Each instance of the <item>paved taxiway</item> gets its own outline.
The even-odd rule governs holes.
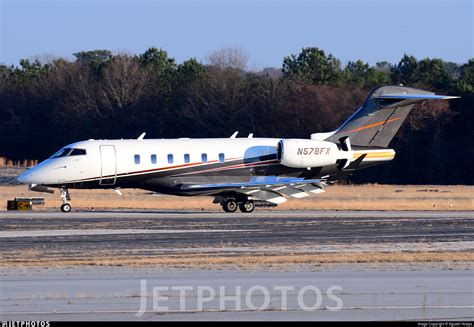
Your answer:
[[[97,319],[115,320],[124,319],[287,319],[330,320],[359,319],[363,320],[450,319],[474,319],[472,262],[460,265],[424,264],[414,265],[379,264],[374,267],[354,264],[313,267],[306,271],[300,267],[284,267],[285,271],[267,271],[268,266],[256,271],[242,271],[221,266],[208,270],[147,267],[107,267],[35,268],[5,267],[0,274],[0,314],[3,319],[52,319],[76,320]],[[74,212],[67,214],[56,212],[0,212],[0,258],[23,259],[25,254],[39,258],[86,258],[90,256],[191,256],[195,254],[226,255],[319,253],[383,251],[474,251],[474,212],[397,212],[357,211],[351,212],[259,211],[252,214],[228,214],[212,212]],[[204,306],[204,313],[196,309],[197,286],[208,286],[219,292],[221,285],[226,288],[226,295],[233,294],[238,286],[243,291],[257,285],[264,286],[270,293],[271,302],[263,312],[247,310],[244,296],[242,308],[238,311],[232,304],[221,311],[218,297]],[[151,294],[147,297],[148,311],[140,318],[135,315],[140,306],[140,282],[146,280],[150,294],[154,286],[189,286],[193,288],[186,300],[186,312],[179,312],[180,300],[176,292],[167,292],[169,312],[153,312]],[[297,291],[307,285],[317,287],[323,292],[322,305],[318,310],[306,311],[299,307]],[[325,304],[335,305],[324,293],[333,285],[341,287],[342,310],[332,311],[325,309]],[[281,297],[274,286],[292,286],[297,290],[288,293],[288,310],[281,310]],[[308,298],[306,304],[313,305],[315,298]],[[258,306],[262,297],[253,300]]]

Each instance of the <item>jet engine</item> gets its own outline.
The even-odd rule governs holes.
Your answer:
[[[277,153],[278,159],[282,165],[293,168],[302,168],[319,167],[339,164],[343,161],[345,166],[352,161],[353,155],[350,145],[348,146],[343,146],[330,142],[317,140],[303,139],[285,139],[278,142]],[[349,142],[345,140],[342,142]]]

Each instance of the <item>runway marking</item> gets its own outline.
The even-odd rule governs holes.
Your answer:
[[[474,305],[425,305],[403,306],[353,306],[343,307],[338,311],[351,310],[414,310],[419,309],[423,310],[428,309],[474,309]],[[89,310],[65,311],[61,311],[22,311],[3,313],[1,315],[48,314],[85,314],[120,313],[136,313],[136,310],[99,310],[93,311]],[[284,309],[276,307],[270,307],[264,310],[236,309],[228,309],[222,310],[218,309],[208,308],[204,311],[192,310],[172,310],[162,311],[162,313],[172,314],[187,313],[195,313],[218,312],[226,313],[227,312],[251,312],[274,311],[304,311],[299,308],[286,308]],[[159,313],[156,311],[146,311],[145,314],[154,314]],[[324,308],[321,308],[311,311],[328,311]],[[333,312],[337,314],[337,311]]]
[[[211,229],[191,229],[187,230],[173,229],[156,230],[148,229],[75,229],[65,229],[61,230],[43,230],[39,231],[37,230],[15,231],[0,231],[0,238],[38,237],[63,236],[76,236],[99,235],[112,235],[135,234],[170,234],[193,233],[216,233],[239,232],[249,232],[262,231],[260,230],[233,230]]]

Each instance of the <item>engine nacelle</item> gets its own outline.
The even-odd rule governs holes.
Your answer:
[[[278,144],[278,159],[282,165],[293,168],[301,168],[320,167],[330,165],[335,165],[338,160],[346,159],[350,161],[352,157],[352,151],[343,151],[339,149],[337,144],[331,142],[315,140],[301,139],[283,139]]]

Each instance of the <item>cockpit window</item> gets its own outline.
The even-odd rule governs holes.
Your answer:
[[[72,149],[70,148],[64,148],[60,150],[52,156],[50,157],[53,158],[57,158],[64,157],[68,156]]]
[[[69,155],[70,156],[85,155],[86,155],[86,150],[82,149],[73,149]]]
[[[86,155],[86,150],[82,149],[64,148],[60,150],[50,158],[57,158],[70,156],[85,155]]]

